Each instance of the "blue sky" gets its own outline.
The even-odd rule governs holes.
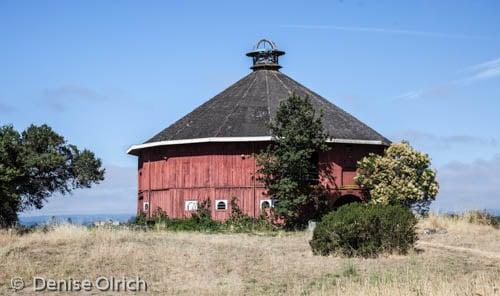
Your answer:
[[[10,1],[0,0],[0,124],[14,124],[17,129],[23,129],[31,123],[47,123],[72,143],[91,149],[102,158],[107,169],[107,181],[91,189],[75,191],[71,197],[53,197],[45,209],[28,214],[129,213],[135,210],[136,158],[125,154],[127,147],[144,141],[249,72],[250,60],[244,55],[258,39],[265,37],[274,40],[287,54],[281,59],[282,71],[356,116],[392,140],[408,139],[415,147],[431,155],[441,186],[441,191],[433,207],[437,210],[457,210],[477,208],[500,208],[500,1],[317,1],[240,1],[198,1]]]

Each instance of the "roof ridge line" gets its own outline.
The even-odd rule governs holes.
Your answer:
[[[269,123],[271,122],[272,118],[270,102],[269,84],[268,81],[268,74],[266,70],[265,75],[266,88],[267,106],[269,118]]]
[[[289,87],[275,74],[277,73],[273,73],[273,74],[275,77],[284,87],[286,89],[290,92],[291,91]]]
[[[375,133],[382,138],[388,140],[387,138],[386,138],[381,134],[373,128],[356,117],[349,112],[338,106],[324,97],[308,88],[299,82],[297,81],[285,74],[280,72],[280,74],[284,75],[285,77],[293,82],[299,86],[304,92],[308,93],[312,96],[310,97],[315,97],[321,101],[326,107],[331,109],[333,107],[339,111],[341,111],[342,116],[345,118],[349,118],[353,119],[359,124]]]
[[[257,79],[257,75],[255,75],[255,77],[248,87],[245,91],[241,98],[238,101],[233,109],[226,117],[215,134],[214,136],[217,137],[220,133],[223,127],[227,122],[229,118],[233,115],[235,110],[239,107],[241,101],[245,98],[248,93],[250,89],[253,85]]]

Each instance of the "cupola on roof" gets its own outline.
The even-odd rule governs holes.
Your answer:
[[[270,41],[266,39],[262,39],[255,45],[254,49],[246,54],[247,56],[252,57],[253,65],[250,69],[257,70],[266,69],[273,70],[277,70],[281,68],[279,64],[279,56],[285,55],[285,52],[278,50],[274,42]]]
[[[360,144],[389,145],[390,141],[380,134],[350,114],[301,84],[279,71],[279,57],[286,53],[278,49],[275,43],[262,38],[247,55],[252,58],[252,72],[247,75],[151,138],[143,144],[132,146],[127,153],[136,154],[141,149],[155,146],[210,142],[236,142],[271,141],[271,134],[267,124],[274,116],[281,101],[285,100],[293,93],[302,97],[308,96],[315,110],[323,112],[323,126],[333,142]]]

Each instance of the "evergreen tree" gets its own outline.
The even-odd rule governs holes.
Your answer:
[[[322,127],[322,114],[316,113],[308,98],[301,98],[293,93],[289,98],[281,103],[274,118],[269,125],[272,134],[273,142],[258,155],[259,173],[259,180],[265,184],[268,195],[276,201],[274,210],[278,217],[284,218],[285,226],[292,228],[301,227],[310,219],[316,217],[322,208],[321,204],[323,193],[318,174],[318,153],[329,149],[326,141],[328,137]]]

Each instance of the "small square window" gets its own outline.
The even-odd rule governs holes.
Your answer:
[[[149,202],[144,202],[143,205],[143,210],[144,212],[148,212],[149,210]]]
[[[199,201],[192,200],[190,201],[185,201],[185,210],[188,211],[195,211],[197,210],[198,202]]]
[[[216,209],[219,210],[226,210],[227,208],[227,200],[216,200]]]

